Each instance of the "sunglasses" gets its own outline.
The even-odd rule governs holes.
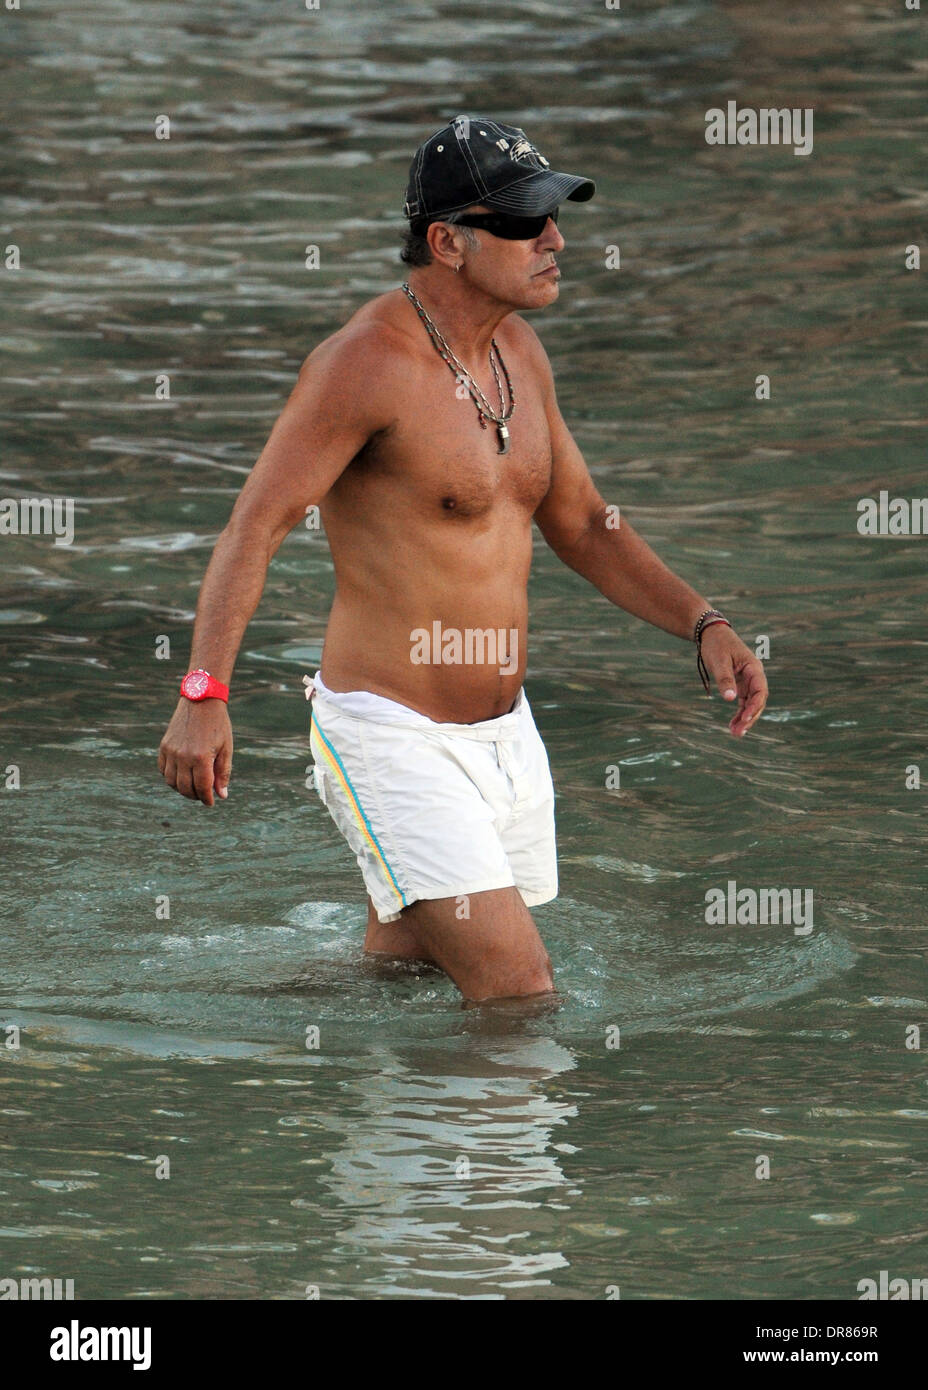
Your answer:
[[[488,231],[491,235],[508,240],[532,240],[538,238],[544,230],[550,218],[556,224],[558,219],[559,209],[555,208],[551,213],[534,216],[520,216],[497,212],[493,213],[455,214],[435,219],[456,225],[476,228]]]

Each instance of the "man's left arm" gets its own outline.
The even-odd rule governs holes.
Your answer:
[[[546,355],[542,351],[552,455],[552,475],[549,489],[533,516],[543,536],[560,559],[596,587],[608,600],[638,617],[677,636],[692,640],[696,621],[712,605],[671,571],[631,526],[599,494],[580,451],[561,416]],[[730,627],[718,622],[704,629],[701,648],[705,665],[725,700],[739,699],[739,707],[729,726],[733,735],[742,736],[761,715],[767,700],[767,683],[762,663]]]

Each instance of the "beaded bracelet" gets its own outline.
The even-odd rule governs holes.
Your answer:
[[[701,652],[701,642],[703,633],[706,628],[717,623],[722,623],[731,628],[731,622],[717,610],[709,608],[701,614],[695,625],[694,634],[694,640],[697,646],[697,669],[707,694],[710,694],[710,679]]]

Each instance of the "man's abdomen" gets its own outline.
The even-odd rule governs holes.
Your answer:
[[[509,711],[522,685],[526,663],[527,603],[510,592],[497,598],[483,594],[468,603],[465,590],[454,602],[419,602],[402,613],[389,603],[351,603],[337,593],[329,618],[321,668],[324,681],[332,691],[367,690],[408,705],[438,722],[469,723],[492,718]]]

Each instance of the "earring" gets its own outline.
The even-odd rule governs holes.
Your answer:
[[[461,264],[456,264],[454,268],[455,273],[459,272],[461,268]]]

